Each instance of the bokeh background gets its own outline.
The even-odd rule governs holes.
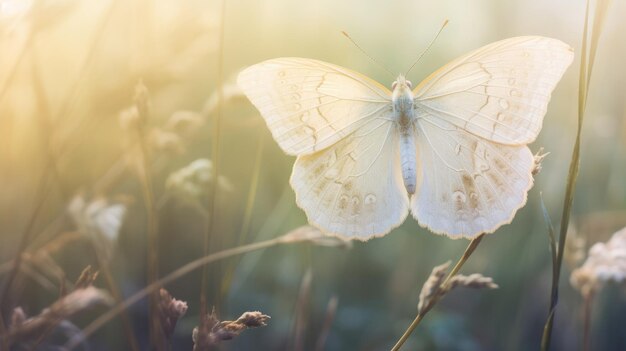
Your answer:
[[[63,235],[80,234],[50,254],[53,263],[29,262],[31,273],[18,275],[19,295],[11,301],[33,316],[58,297],[59,276],[72,282],[87,264],[99,267],[93,248],[107,252],[103,259],[125,297],[145,286],[148,282],[146,213],[135,135],[129,126],[136,87],[141,83],[149,92],[150,112],[144,126],[158,219],[158,272],[163,275],[201,256],[210,186],[201,186],[185,196],[173,195],[167,178],[199,158],[212,159],[215,134],[219,134],[218,186],[210,251],[215,252],[238,245],[274,238],[307,223],[303,212],[297,208],[288,180],[294,159],[282,153],[252,105],[241,95],[233,81],[241,68],[273,57],[296,56],[320,59],[359,71],[389,86],[392,79],[340,34],[346,30],[368,53],[393,72],[405,72],[447,18],[450,23],[408,78],[415,83],[457,56],[488,43],[517,35],[539,35],[557,38],[573,46],[577,56],[553,94],[541,135],[530,147],[550,152],[525,205],[511,224],[486,237],[462,271],[490,275],[501,288],[488,291],[460,290],[452,292],[430,313],[407,344],[406,350],[537,350],[548,309],[551,271],[548,235],[540,204],[540,192],[556,226],[560,219],[567,174],[576,128],[579,62],[585,9],[584,0],[334,1],[243,0],[219,1],[154,1],[0,0],[0,264],[14,259],[24,233],[30,254]],[[392,346],[415,316],[420,287],[434,266],[458,258],[469,242],[432,235],[410,218],[385,238],[353,243],[351,249],[303,244],[275,247],[211,265],[205,297],[224,319],[232,319],[249,310],[260,310],[272,317],[267,327],[249,331],[219,347],[225,350],[315,350],[325,327],[331,327],[321,350],[385,350]],[[614,1],[609,9],[593,73],[582,142],[582,162],[573,210],[573,227],[587,245],[604,240],[626,224],[626,40],[626,2]],[[626,297],[621,287],[610,285],[595,298],[591,342],[595,350],[626,350]],[[573,263],[564,267],[553,338],[553,350],[579,350],[582,331],[582,296],[568,284]],[[175,351],[192,349],[191,330],[198,324],[202,277],[199,270],[166,286],[172,294],[190,305],[172,340]],[[69,205],[74,201],[103,199],[120,207],[97,218],[109,232],[95,245]],[[118,319],[89,338],[93,350],[122,350],[128,347]],[[129,309],[133,331],[143,347],[147,347],[148,307],[145,301]],[[72,320],[79,328],[108,309],[99,307]],[[331,300],[338,303],[330,321],[328,311]],[[95,286],[107,287],[101,278]],[[9,272],[3,264],[2,279]]]

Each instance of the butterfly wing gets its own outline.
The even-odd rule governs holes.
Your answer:
[[[335,65],[311,59],[295,58],[279,58],[266,61],[249,67],[238,75],[238,85],[262,114],[274,138],[286,153],[292,155],[306,155],[327,148],[358,129],[390,107],[391,98],[389,90],[378,83],[360,74]]]
[[[573,59],[573,51],[568,45],[558,40],[544,37],[529,36],[511,38],[490,44],[457,59],[435,72],[416,87],[414,91],[416,104],[424,113],[444,119],[454,125],[482,138],[500,143],[512,145],[523,145],[534,141],[540,131],[551,93],[557,83]]]
[[[275,139],[286,153],[299,156],[294,165],[290,182],[295,192],[298,206],[304,210],[310,223],[315,225],[327,233],[364,240],[385,234],[403,222],[408,213],[409,199],[402,182],[396,129],[391,119],[391,98],[389,90],[369,78],[341,67],[320,61],[298,58],[280,58],[263,62],[245,69],[238,77],[238,84],[263,116]]]
[[[540,131],[551,93],[573,58],[572,49],[558,40],[540,37],[517,37],[493,43],[468,54],[441,68],[416,87],[415,94],[417,142],[421,165],[421,184],[418,191],[411,199],[411,211],[419,223],[437,233],[458,237],[472,238],[481,233],[490,233],[512,220],[517,210],[525,204],[528,192],[533,183],[534,158],[526,145],[534,140]]]
[[[531,171],[534,166],[534,158],[527,146],[521,146],[497,144],[476,136],[443,119],[424,116],[417,121],[417,145],[422,166],[421,173],[422,182],[417,193],[411,198],[411,212],[421,225],[427,227],[435,233],[445,234],[453,238],[472,238],[481,233],[490,233],[513,219],[515,212],[525,204],[528,190],[532,187],[533,179]]]
[[[310,223],[330,234],[362,240],[384,235],[404,221],[408,213],[409,199],[403,184],[401,171],[398,135],[396,125],[383,115],[379,118],[368,122],[349,137],[342,139],[334,145],[322,151],[309,155],[299,156],[296,161],[290,181],[295,192],[298,206],[305,210]]]

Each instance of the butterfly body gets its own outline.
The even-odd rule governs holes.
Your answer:
[[[573,50],[566,44],[556,39],[534,36],[508,38],[488,45],[460,57],[433,73],[414,88],[403,76],[398,77],[391,90],[364,75],[330,63],[306,58],[276,58],[245,68],[238,76],[238,85],[259,110],[274,138],[285,153],[297,156],[290,179],[297,205],[306,213],[308,221],[328,234],[363,240],[385,235],[403,222],[409,213],[423,226],[434,232],[456,238],[473,238],[482,233],[491,233],[504,224],[510,223],[518,209],[525,205],[528,192],[533,184],[534,157],[527,145],[535,140],[540,130],[552,91],[573,59]]]
[[[399,145],[401,161],[403,181],[405,188],[410,195],[414,194],[416,189],[417,175],[417,166],[414,123],[415,115],[414,97],[412,90],[411,82],[406,80],[404,76],[400,75],[392,85],[392,110],[393,115],[392,120],[396,123],[396,127],[400,136]]]

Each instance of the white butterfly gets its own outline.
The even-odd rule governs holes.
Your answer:
[[[431,75],[411,91],[411,82],[400,75],[392,85],[392,91],[363,75],[329,63],[303,58],[276,58],[252,66],[239,73],[238,85],[262,114],[274,138],[287,154],[297,156],[290,182],[296,194],[297,205],[305,211],[310,223],[330,234],[363,240],[384,235],[402,223],[410,210],[419,223],[434,232],[456,238],[472,238],[481,233],[492,233],[500,226],[511,222],[517,210],[525,204],[528,190],[532,187],[534,158],[526,144],[533,142],[539,133],[552,91],[573,59],[573,50],[563,42],[545,37],[529,36],[512,38],[490,44],[454,60]]]

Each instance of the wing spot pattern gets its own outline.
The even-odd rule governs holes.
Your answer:
[[[360,214],[361,208],[361,201],[359,196],[357,195],[356,195],[351,198],[352,214],[352,215],[357,216]]]
[[[377,199],[375,195],[373,194],[367,194],[364,200],[365,205],[373,205],[376,201]]]
[[[499,99],[499,104],[502,109],[503,110],[504,110],[508,109],[510,105],[508,101],[505,99]]]

